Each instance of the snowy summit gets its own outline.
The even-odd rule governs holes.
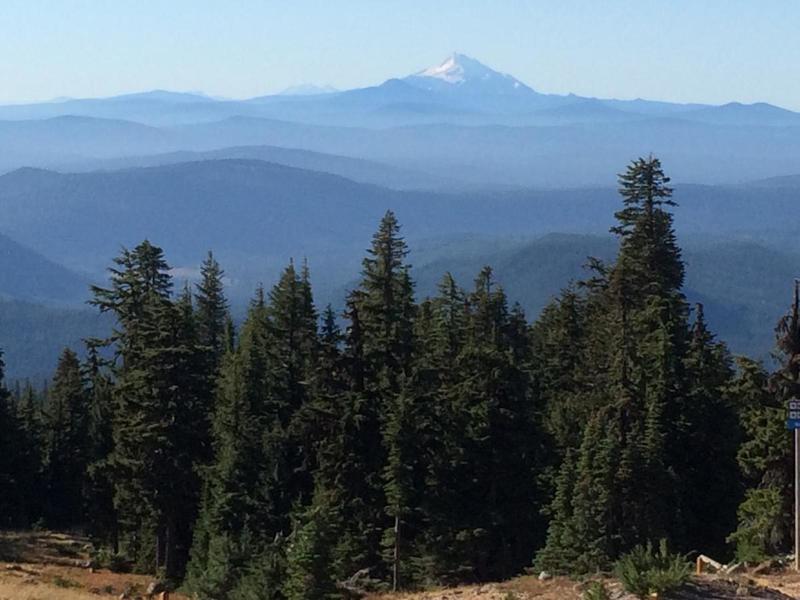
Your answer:
[[[466,55],[454,53],[438,65],[430,67],[410,76],[405,78],[406,82],[421,88],[433,91],[446,91],[450,89],[456,89],[484,94],[517,94],[534,92],[529,87],[512,76],[494,70]]]

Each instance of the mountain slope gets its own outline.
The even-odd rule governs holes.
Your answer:
[[[89,283],[87,279],[49,260],[0,233],[0,297],[6,298],[57,304],[71,304],[82,302],[85,298]]]
[[[159,128],[123,121],[67,117],[45,121],[0,122],[0,171],[22,166],[52,167],[79,163],[89,157],[101,159],[182,151],[206,151],[239,146],[280,146],[374,161],[478,187],[571,187],[614,183],[616,173],[633,157],[656,153],[675,180],[709,183],[735,182],[795,173],[800,155],[800,127],[711,125],[679,118],[629,118],[623,113],[590,105],[590,109],[613,113],[616,120],[571,122],[532,126],[442,124],[430,123],[380,129],[321,125],[248,117],[233,117],[219,121]],[[438,117],[424,112],[430,105],[412,105],[394,106],[391,111],[422,111],[425,119]]]
[[[689,112],[683,113],[682,117],[687,119],[700,121],[708,123],[743,126],[753,125],[770,126],[800,126],[800,113],[793,112],[767,103],[744,104],[736,102],[732,102],[719,106],[705,107]]]
[[[78,172],[100,170],[115,170],[138,167],[149,167],[190,162],[227,159],[251,159],[337,175],[359,182],[374,184],[394,189],[457,188],[457,182],[448,179],[408,169],[404,169],[373,161],[299,149],[274,146],[236,146],[201,152],[186,151],[100,160],[81,160],[54,166],[60,171]]]
[[[403,81],[422,89],[438,93],[480,95],[488,97],[515,96],[533,98],[540,95],[513,76],[493,70],[476,60],[463,54],[454,53],[441,63],[404,78]]]
[[[0,300],[0,347],[6,367],[6,375],[9,380],[29,378],[37,382],[52,377],[60,352],[66,347],[72,348],[82,357],[85,351],[83,340],[87,338],[105,336],[111,331],[112,323],[109,317],[89,308],[57,308],[16,300]]]
[[[735,239],[720,241],[692,237],[683,243],[687,274],[685,293],[690,303],[701,302],[712,329],[733,351],[767,359],[774,345],[774,325],[787,309],[787,294],[800,263],[800,251],[790,252],[771,249],[749,240]],[[456,253],[426,262],[415,269],[420,297],[435,294],[436,285],[444,272],[451,272],[461,285],[467,287],[484,264],[491,265],[499,282],[504,286],[510,300],[520,302],[530,319],[535,318],[546,304],[571,282],[585,278],[588,274],[584,267],[590,255],[611,263],[616,255],[617,241],[610,236],[551,234],[534,240],[498,250],[496,246],[485,242],[484,251],[473,245],[469,254]],[[425,259],[417,255],[417,261]]]
[[[37,169],[23,169],[0,177],[0,203],[6,232],[13,232],[17,241],[73,269],[95,272],[104,267],[122,244],[133,245],[145,237],[166,244],[174,262],[194,264],[209,248],[230,254],[232,263],[260,264],[270,272],[281,266],[265,258],[285,261],[290,255],[311,257],[336,266],[337,252],[362,248],[385,209],[393,208],[411,236],[420,239],[472,232],[492,236],[524,235],[531,236],[557,231],[591,233],[608,231],[620,202],[614,188],[469,192],[465,193],[402,192],[355,182],[342,177],[254,160],[209,160],[196,162],[105,172],[61,174]],[[709,186],[676,186],[676,225],[682,236],[697,233],[711,236],[791,234],[800,215],[799,190],[791,187]]]

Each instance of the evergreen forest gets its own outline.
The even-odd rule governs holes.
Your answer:
[[[767,365],[731,353],[706,322],[702,305],[690,305],[682,292],[687,271],[672,220],[680,204],[657,157],[632,161],[619,177],[620,201],[613,230],[619,245],[613,262],[588,257],[584,279],[568,283],[539,315],[526,315],[495,280],[488,265],[466,283],[443,273],[436,295],[419,299],[400,223],[390,210],[379,223],[363,260],[361,276],[340,310],[315,305],[309,264],[289,261],[275,286],[255,288],[244,320],[234,322],[225,297],[225,271],[209,251],[197,282],[176,281],[163,250],[148,239],[112,258],[107,285],[91,287],[89,303],[115,323],[109,338],[87,338],[82,356],[66,349],[46,386],[22,382],[0,388],[0,529],[44,528],[86,531],[99,555],[136,572],[156,574],[204,600],[318,600],[348,597],[349,588],[404,589],[504,579],[530,569],[574,575],[602,572],[637,545],[666,540],[675,551],[754,561],[789,551],[792,544],[793,466],[791,436],[785,425],[787,401],[800,397],[800,302],[792,281],[786,281],[786,316],[776,325],[774,360]]]

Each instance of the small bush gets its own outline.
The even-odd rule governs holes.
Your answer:
[[[583,593],[583,600],[610,600],[610,596],[608,591],[603,583],[599,581],[591,581],[587,586]]]
[[[115,573],[127,573],[131,571],[131,564],[127,557],[121,554],[114,553],[107,548],[100,548],[94,553],[92,558],[94,563]]]
[[[646,546],[637,546],[630,552],[622,556],[616,563],[615,572],[627,591],[641,598],[645,598],[652,592],[662,593],[679,587],[686,582],[691,571],[691,567],[684,555],[672,554],[668,551],[666,540],[661,540],[658,551],[654,550],[652,543],[648,542]]]

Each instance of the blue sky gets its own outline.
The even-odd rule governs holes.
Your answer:
[[[658,99],[717,103],[766,101],[800,111],[800,3],[795,0],[549,0],[259,0],[1,0],[0,5],[0,103],[64,97],[102,96],[158,88],[200,91],[230,97],[248,97],[281,90],[289,85],[310,82],[345,88],[370,85],[436,64],[453,51],[466,53],[499,70],[513,74],[539,91],[605,97]]]

